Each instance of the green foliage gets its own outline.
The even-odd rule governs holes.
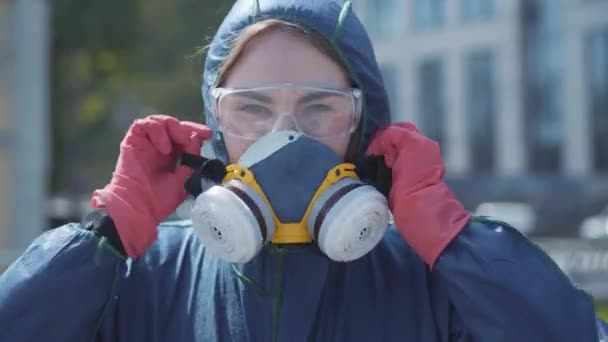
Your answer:
[[[155,113],[165,113],[189,120],[202,120],[202,105],[199,87],[202,69],[202,57],[192,57],[197,48],[206,44],[233,1],[224,0],[181,0],[171,1],[149,0],[54,0],[53,4],[52,79],[53,167],[52,191],[74,194],[86,194],[106,183],[111,175],[118,152],[119,142],[133,119]]]
[[[603,319],[606,322],[608,322],[608,302],[604,302],[600,303],[596,303],[596,311],[599,317]]]

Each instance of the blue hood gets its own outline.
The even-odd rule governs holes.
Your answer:
[[[202,85],[202,94],[205,105],[206,124],[215,131],[213,138],[213,148],[217,157],[226,160],[226,152],[221,135],[218,131],[218,124],[212,114],[212,99],[210,93],[216,82],[219,70],[233,47],[233,40],[243,29],[252,24],[267,19],[280,19],[299,24],[319,34],[326,39],[341,57],[349,72],[363,92],[364,98],[362,118],[358,132],[360,133],[358,151],[360,155],[365,151],[370,139],[377,131],[390,123],[390,114],[388,100],[372,46],[366,31],[352,10],[350,1],[326,0],[238,0],[222,23],[209,48],[205,64]]]

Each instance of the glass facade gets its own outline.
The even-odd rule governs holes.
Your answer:
[[[467,121],[471,147],[471,169],[475,172],[481,172],[488,173],[493,171],[495,166],[495,131],[494,126],[496,102],[496,94],[494,74],[495,64],[495,60],[493,51],[489,49],[481,49],[473,51],[466,55],[464,63],[465,80],[465,110],[467,117]]]
[[[417,104],[416,108],[418,120],[418,125],[425,135],[440,143],[444,143],[444,127],[446,106],[445,105],[445,89],[444,64],[441,58],[437,57],[420,61],[417,66],[416,75],[416,90]]]
[[[562,23],[562,12],[561,0],[529,0],[522,3],[524,14],[524,60],[523,71],[524,80],[525,134],[528,166],[531,172],[551,173],[560,171],[561,165],[561,148],[564,141],[563,113],[564,101],[563,77],[564,73],[564,57]]]
[[[461,17],[464,22],[484,22],[492,19],[495,14],[495,0],[461,0]]]
[[[608,26],[601,29],[588,32],[585,37],[585,69],[586,90],[590,113],[591,127],[591,143],[593,150],[592,154],[595,170],[604,172],[608,171]]]
[[[12,60],[11,55],[11,30],[10,25],[12,12],[8,2],[0,2],[0,149],[5,149],[9,142],[8,134],[10,130],[10,116],[9,99],[12,97],[8,94],[11,88],[9,84],[11,77],[10,73]]]
[[[391,118],[394,120],[401,115],[401,109],[399,105],[399,98],[400,80],[399,69],[395,65],[389,64],[385,64],[380,67],[384,83],[385,88],[388,95],[389,102],[391,114]]]
[[[412,13],[414,26],[416,29],[425,30],[440,28],[444,24],[446,7],[446,0],[415,0],[413,4],[414,6]]]
[[[10,229],[14,226],[14,198],[13,194],[14,172],[13,168],[14,164],[10,134],[11,130],[11,125],[10,118],[11,110],[9,102],[10,97],[9,92],[11,88],[9,84],[11,77],[10,72],[12,69],[11,64],[13,60],[11,53],[11,41],[12,5],[10,1],[0,1],[0,250],[11,248],[11,244],[12,238]],[[13,260],[3,260],[0,255],[0,273],[3,267]]]
[[[367,9],[369,14],[369,20],[368,22],[370,30],[376,35],[380,37],[392,35],[399,31],[399,26],[403,17],[403,15],[395,8],[399,8],[399,0],[382,0],[380,1],[367,1]]]

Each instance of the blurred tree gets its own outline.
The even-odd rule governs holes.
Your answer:
[[[598,316],[607,322],[608,322],[608,302],[604,301],[605,302],[597,302],[596,305],[596,309]]]
[[[133,119],[157,112],[171,114],[183,119],[202,120],[202,106],[199,87],[202,68],[201,57],[191,58],[198,47],[205,45],[233,2],[225,0],[188,0],[170,1],[148,0],[54,0],[53,12],[52,69],[52,106],[53,166],[51,192],[77,196],[88,195],[92,190],[105,184],[110,178],[118,152],[118,144]]]

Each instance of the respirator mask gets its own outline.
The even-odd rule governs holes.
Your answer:
[[[343,163],[337,154],[323,144],[296,131],[280,131],[268,135],[254,142],[245,152],[237,163],[226,166],[216,160],[207,160],[201,163],[186,184],[187,191],[196,196],[191,209],[192,227],[209,252],[229,262],[243,263],[249,261],[268,243],[281,244],[300,244],[316,242],[322,252],[334,261],[349,261],[362,257],[375,247],[381,239],[388,226],[390,215],[386,197],[374,187],[360,180],[354,164]]]

